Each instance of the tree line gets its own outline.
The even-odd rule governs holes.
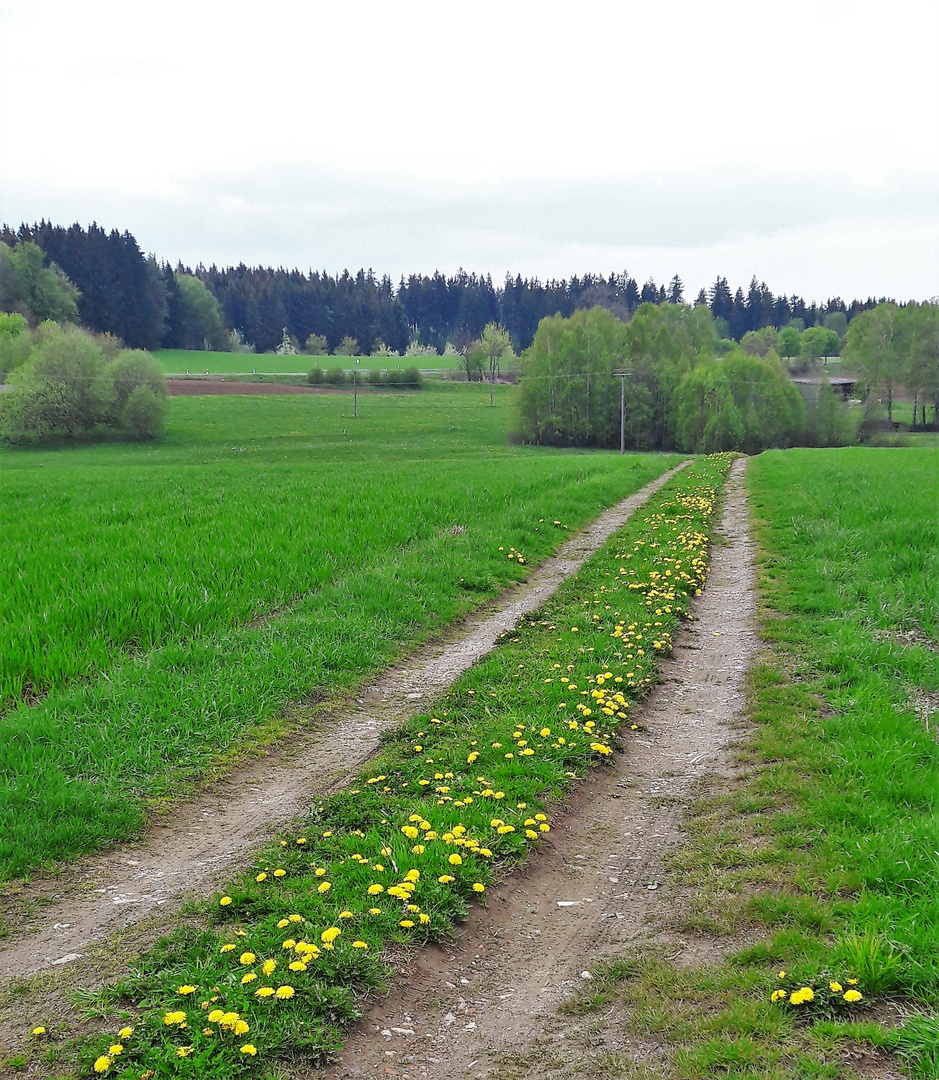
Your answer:
[[[666,303],[643,303],[627,323],[602,307],[542,319],[531,345],[519,359],[518,438],[539,445],[625,447],[636,450],[677,450],[700,453],[728,450],[756,453],[766,448],[798,445],[835,446],[856,442],[870,418],[871,394],[859,408],[838,399],[825,375],[805,385],[804,396],[792,381],[774,347],[760,348],[779,335],[750,331],[740,346],[719,337],[720,326],[707,306]],[[918,407],[925,426],[927,403],[939,425],[939,305],[882,303],[856,317],[847,328],[846,359],[858,372],[867,389],[885,394],[890,422],[892,394],[902,384],[913,397],[914,424]],[[822,338],[804,347],[810,350],[825,347]]]
[[[592,274],[542,282],[538,277],[508,276],[500,286],[488,274],[412,274],[394,282],[367,269],[338,274],[265,267],[172,266],[142,252],[132,233],[74,224],[67,228],[44,221],[0,228],[0,310],[22,312],[34,325],[45,319],[77,322],[94,332],[112,334],[134,349],[180,348],[271,352],[288,339],[300,345],[314,339],[320,352],[336,353],[352,340],[363,355],[383,349],[400,354],[418,348],[442,353],[448,344],[462,353],[494,322],[505,328],[516,353],[531,345],[542,318],[600,306],[625,322],[644,304],[685,303],[684,284],[676,274],[666,286],[649,279],[642,284],[628,273]],[[754,277],[746,292],[740,287],[732,291],[726,277],[718,276],[710,289],[701,289],[693,305],[709,310],[720,338],[736,342],[765,328],[830,329],[842,338],[854,316],[885,301],[832,298],[820,305],[795,296],[777,295]]]

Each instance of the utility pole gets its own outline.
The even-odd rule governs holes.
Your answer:
[[[626,377],[632,375],[634,371],[625,371],[617,373],[613,373],[615,377],[621,377],[621,412],[620,451],[621,455],[625,455],[625,385]]]

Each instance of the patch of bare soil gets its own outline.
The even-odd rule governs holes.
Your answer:
[[[754,548],[748,533],[743,460],[736,461],[729,479],[720,532],[726,544],[714,546],[711,578],[695,609],[695,618],[662,668],[660,683],[640,713],[643,731],[628,739],[626,752],[585,779],[545,846],[503,885],[489,890],[487,908],[476,906],[455,940],[419,951],[404,967],[390,997],[374,1003],[350,1035],[339,1063],[323,1074],[331,1080],[383,1076],[424,1076],[437,1078],[536,1077],[569,1075],[564,1062],[614,1052],[651,1065],[662,1052],[653,1041],[637,1042],[598,1024],[585,1045],[573,1046],[571,1023],[555,1011],[590,973],[584,969],[606,957],[621,955],[642,940],[671,939],[679,962],[700,963],[720,954],[716,943],[705,940],[676,941],[663,932],[682,903],[682,888],[665,883],[664,858],[682,842],[689,804],[705,789],[733,781],[732,730],[744,707],[743,680],[759,646],[755,628]]]
[[[322,796],[344,785],[378,748],[382,731],[396,726],[419,708],[425,708],[465,670],[493,648],[502,633],[514,627],[520,617],[541,607],[557,588],[678,470],[668,472],[610,510],[568,541],[558,554],[533,570],[529,579],[412,656],[407,663],[386,672],[356,698],[323,718],[315,729],[299,735],[270,755],[252,762],[193,798],[178,803],[137,842],[76,862],[59,877],[9,885],[0,896],[0,914],[10,935],[0,948],[0,990],[13,979],[43,970],[69,976],[62,983],[90,986],[100,982],[101,940],[147,919],[147,927],[131,935],[135,951],[166,929],[167,915],[187,898],[207,895],[250,858],[252,850]]]
[[[300,394],[328,394],[341,392],[332,389],[291,384],[224,380],[207,376],[202,378],[170,378],[166,380],[167,393],[171,396],[241,395]]]

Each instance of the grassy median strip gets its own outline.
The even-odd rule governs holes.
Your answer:
[[[761,554],[762,632],[769,648],[749,677],[753,734],[743,751],[747,777],[736,786],[701,801],[688,820],[691,842],[673,859],[671,870],[697,897],[672,929],[717,937],[729,958],[706,967],[679,967],[664,958],[669,949],[649,949],[598,970],[598,980],[571,1005],[571,1012],[589,1015],[616,1007],[625,1033],[657,1040],[664,1056],[645,1073],[625,1055],[608,1062],[603,1076],[803,1078],[858,1076],[848,1053],[893,1052],[914,1078],[939,1077],[939,747],[936,737],[939,699],[939,541],[935,505],[936,456],[930,451],[849,450],[769,452],[750,463],[749,480]],[[734,943],[740,932],[750,940],[744,948]]]
[[[362,994],[393,979],[381,956],[389,945],[413,945],[446,935],[491,882],[533,849],[550,829],[550,815],[576,778],[626,745],[632,728],[631,708],[656,680],[657,658],[670,650],[672,638],[708,574],[708,539],[716,496],[730,463],[727,456],[694,462],[675,478],[535,616],[524,621],[489,658],[467,673],[431,714],[418,715],[401,728],[349,789],[315,806],[301,832],[282,836],[262,852],[255,865],[203,908],[203,925],[181,929],[139,961],[132,976],[99,994],[96,1005],[111,1023],[83,1044],[71,1063],[62,1037],[43,1046],[45,1059],[62,1071],[73,1065],[82,1075],[228,1077],[251,1071],[264,1076],[330,1059]],[[516,549],[503,551],[503,557],[526,557]],[[39,1015],[32,1022],[53,1030]]]

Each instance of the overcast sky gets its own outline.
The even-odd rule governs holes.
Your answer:
[[[498,284],[508,271],[546,278],[627,270],[641,281],[682,276],[689,297],[720,274],[745,287],[754,274],[774,290],[821,301],[835,295],[926,299],[939,293],[939,3],[933,0],[775,2],[548,0],[183,0],[0,0],[0,217],[9,224],[45,219],[132,231],[144,250],[172,263],[262,264],[338,271],[370,266],[379,274],[466,270],[492,274]]]

